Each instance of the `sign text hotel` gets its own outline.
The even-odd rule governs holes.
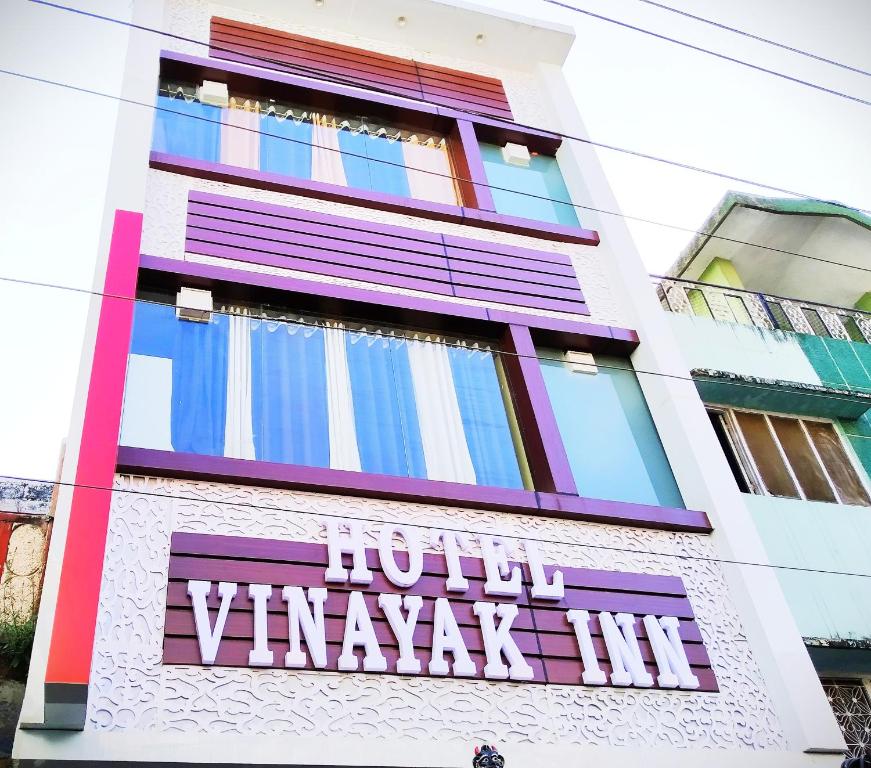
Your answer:
[[[574,684],[718,690],[682,581],[677,577],[546,566],[535,541],[520,542],[526,562],[512,563],[514,542],[495,535],[474,535],[483,558],[465,557],[473,537],[453,531],[432,531],[430,545],[441,554],[425,554],[418,528],[384,523],[380,528],[378,549],[366,549],[363,526],[359,521],[330,520],[326,523],[327,545],[181,533],[172,536],[164,663],[287,668]],[[402,551],[392,548],[397,540],[405,542]]]

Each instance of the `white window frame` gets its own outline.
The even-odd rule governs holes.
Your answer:
[[[708,410],[721,415],[727,436],[740,466],[746,482],[756,495],[763,495],[775,498],[795,498],[793,497],[777,497],[768,490],[738,423],[735,414],[741,412],[754,414],[762,416],[782,460],[801,500],[808,500],[778,437],[769,417],[778,417],[797,421],[806,439],[832,493],[836,502],[817,502],[845,504],[823,461],[807,429],[805,422],[817,422],[829,425],[834,431],[854,473],[857,477],[867,496],[871,499],[871,487],[866,476],[851,447],[842,434],[838,424],[829,419],[818,417],[776,413],[754,409],[713,405],[707,406]]]

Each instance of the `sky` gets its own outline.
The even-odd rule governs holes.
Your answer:
[[[6,112],[0,123],[0,448],[0,475],[47,479],[55,475],[61,443],[68,430],[89,298],[87,294],[3,282],[2,278],[47,282],[88,290],[93,286],[95,260],[116,112],[115,102],[0,73],[0,100]],[[536,0],[476,0],[480,5],[575,26],[579,36],[565,68],[589,135],[594,140],[786,188],[871,210],[871,106],[849,101]],[[20,0],[0,0],[0,68],[118,94],[127,36],[126,28]],[[871,1],[859,0],[663,0],[672,6],[871,72],[871,51],[866,35],[871,26]],[[565,0],[570,4],[870,101],[871,79],[705,25],[635,0]],[[599,154],[623,214],[696,230],[727,190],[766,191],[603,149]],[[647,270],[661,274],[677,257],[692,235],[683,230],[629,222]],[[67,4],[119,18],[129,18],[129,0],[69,0]]]

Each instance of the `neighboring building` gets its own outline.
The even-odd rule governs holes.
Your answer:
[[[763,539],[771,563],[780,565],[779,579],[853,755],[871,755],[871,481],[871,217],[842,206],[822,202],[763,198],[730,192],[701,229],[703,233],[689,248],[657,289],[664,307],[673,313],[672,324],[731,468]]]
[[[136,0],[111,169],[97,286],[66,457],[27,694],[14,750],[23,765],[261,765],[454,768],[470,765],[475,745],[497,744],[510,766],[596,765],[811,767],[839,765],[845,746],[772,569],[755,565],[766,556],[624,224],[587,211],[617,208],[592,148],[544,129],[586,135],[560,70],[574,38],[565,28],[430,0],[359,2]]]

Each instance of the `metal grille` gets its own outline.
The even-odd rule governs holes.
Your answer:
[[[865,686],[860,680],[846,680],[822,679],[824,690],[844,736],[850,757],[863,757],[871,758],[871,699]]]

